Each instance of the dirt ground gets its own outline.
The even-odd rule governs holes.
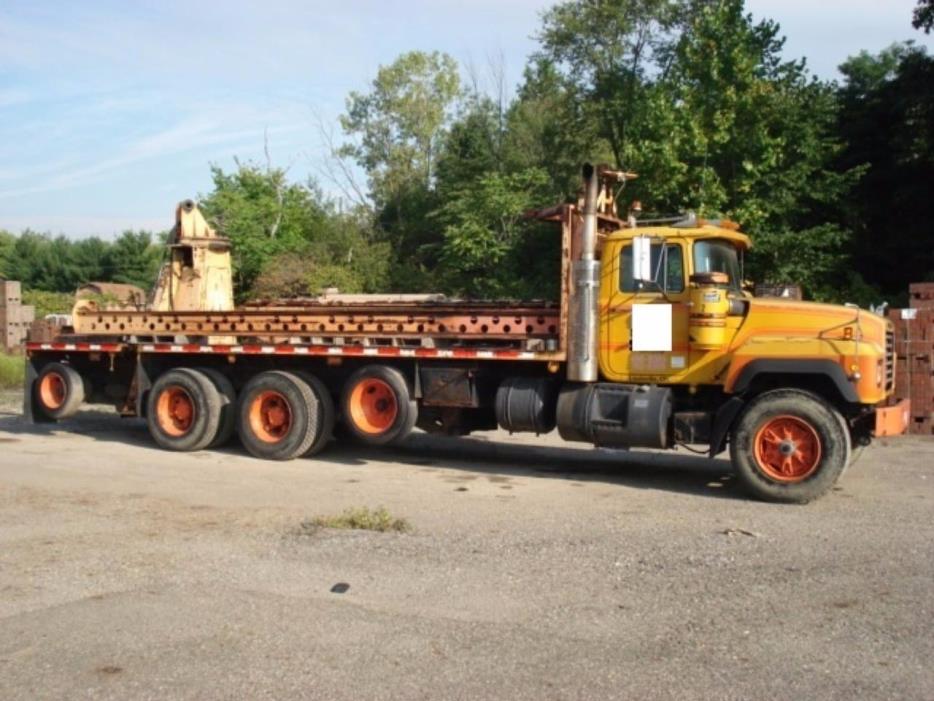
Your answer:
[[[831,495],[808,506],[771,505],[747,500],[733,487],[727,463],[678,454],[598,452],[545,438],[482,434],[464,440],[417,435],[399,449],[381,451],[333,444],[317,458],[277,464],[248,458],[237,446],[218,452],[174,454],[155,449],[142,423],[91,410],[58,425],[26,426],[16,414],[14,395],[0,419],[0,699],[270,698],[371,699],[818,698],[934,699],[934,441],[911,436],[867,448]],[[381,507],[412,524],[408,534],[302,528],[304,520],[362,506]]]

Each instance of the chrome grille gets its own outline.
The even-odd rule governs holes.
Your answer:
[[[895,335],[893,329],[886,329],[886,336],[885,361],[885,389],[886,393],[893,391],[895,382]]]

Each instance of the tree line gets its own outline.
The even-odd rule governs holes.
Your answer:
[[[638,172],[639,178],[628,183],[620,201],[641,200],[648,216],[693,211],[702,216],[734,218],[754,240],[748,273],[758,281],[801,283],[811,299],[903,304],[908,282],[934,278],[934,58],[910,41],[874,54],[863,52],[843,62],[840,82],[822,81],[809,72],[805,61],[784,59],[781,29],[773,20],[755,21],[739,0],[567,0],[544,12],[537,33],[538,45],[513,90],[498,66],[480,72],[440,52],[408,52],[379,69],[366,91],[350,93],[340,120],[343,142],[328,140],[329,156],[318,179],[335,197],[315,182],[291,182],[286,168],[238,161],[230,172],[212,166],[213,189],[200,198],[209,219],[233,240],[237,291],[240,299],[314,293],[328,286],[347,291],[435,291],[482,297],[554,297],[557,288],[558,240],[554,228],[523,218],[525,211],[577,197],[581,163],[591,161]],[[112,243],[95,238],[76,241],[28,232],[0,235],[0,272],[34,289],[68,291],[90,278],[150,286],[162,255],[157,235],[128,231]],[[931,31],[933,0],[920,0],[911,21],[922,31]]]

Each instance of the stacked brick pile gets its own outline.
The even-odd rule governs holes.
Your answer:
[[[44,319],[34,320],[28,334],[28,341],[34,342],[45,343],[54,341],[67,327],[71,326],[71,316],[62,314],[49,314]]]
[[[889,310],[889,317],[895,325],[895,352],[897,356],[895,394],[898,399],[911,399],[911,418],[909,432],[928,435],[934,434],[934,358],[934,283],[915,283],[910,286],[910,308]]]
[[[35,311],[33,306],[21,304],[21,286],[19,281],[0,280],[0,348],[6,352],[16,352],[21,350],[29,329],[34,319]]]

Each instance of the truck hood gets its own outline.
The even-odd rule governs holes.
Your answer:
[[[844,339],[846,332],[857,336],[857,321],[860,340],[878,342],[884,347],[886,322],[883,318],[867,310],[839,305],[776,299],[750,298],[746,323],[753,322],[756,328],[768,329],[769,335],[778,335],[784,332],[789,336],[831,339]],[[844,332],[848,326],[852,331]]]

